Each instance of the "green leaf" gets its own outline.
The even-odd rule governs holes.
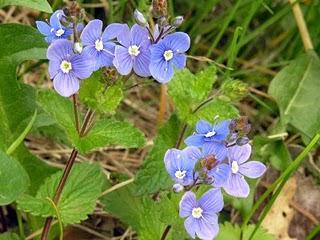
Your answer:
[[[0,151],[0,183],[1,181],[0,188],[0,206],[9,204],[16,200],[20,195],[26,191],[29,185],[30,181],[28,175],[24,169],[19,162]]]
[[[96,205],[96,201],[101,193],[104,182],[104,176],[99,166],[95,164],[81,163],[74,166],[62,193],[59,203],[57,204],[57,208],[60,213],[63,224],[70,224],[77,223],[87,218],[87,215],[93,211]],[[62,170],[50,176],[38,190],[36,197],[33,197],[29,195],[23,195],[18,201],[18,207],[24,211],[29,212],[33,215],[45,217],[52,216],[56,216],[56,212],[47,199],[48,198],[53,199],[54,194],[62,174]]]
[[[192,116],[192,111],[203,101],[207,98],[212,89],[212,86],[216,79],[216,69],[213,65],[195,75],[191,73],[188,69],[181,70],[176,72],[174,78],[169,82],[168,87],[168,92],[174,102],[179,116],[181,120],[188,122],[190,117]]]
[[[52,13],[52,10],[49,4],[46,0],[0,0],[0,8],[10,5],[22,6],[32,8],[41,11],[49,13]]]
[[[144,161],[142,166],[140,170],[138,171],[135,182],[137,186],[136,190],[138,194],[147,194],[154,193],[160,190],[167,189],[171,186],[172,182],[167,172],[166,172],[163,160],[166,151],[170,148],[174,147],[179,135],[180,131],[180,123],[176,115],[173,115],[166,124],[162,126],[154,142],[154,145],[150,152]]]
[[[7,233],[0,234],[0,240],[21,240],[21,238],[15,233],[9,232],[5,232]]]
[[[2,24],[0,27],[0,90],[0,149],[6,151],[11,144],[19,137],[21,133],[27,126],[36,109],[35,98],[35,92],[32,87],[18,83],[16,75],[16,68],[23,61],[31,59],[42,59],[46,58],[46,51],[47,45],[44,41],[43,36],[37,31],[29,26],[17,24]],[[20,145],[13,154],[12,157],[18,160],[28,173],[31,181],[30,191],[32,194],[36,190],[48,173],[52,173],[54,169],[30,154],[24,146]]]
[[[237,225],[233,225],[229,222],[225,222],[225,223],[220,225],[220,231],[218,235],[215,239],[218,240],[226,240],[237,239],[241,239],[241,230],[239,226]],[[267,233],[264,229],[260,228],[258,230],[252,239],[253,240],[275,240],[275,238],[271,235]],[[254,229],[255,225],[249,225],[244,229],[243,236],[242,240],[248,240],[250,236]]]
[[[101,71],[96,71],[98,72],[93,73],[91,77],[83,81],[82,81],[80,90],[79,95],[81,101],[86,105],[91,108],[98,110],[99,112],[106,113],[114,114],[118,106],[123,98],[122,83],[118,81],[117,83],[113,83],[112,85],[107,87],[107,83],[102,81],[101,75]]]
[[[112,119],[104,119],[97,122],[92,128],[87,135],[79,139],[76,145],[78,150],[82,153],[86,153],[93,149],[109,145],[119,145],[127,147],[135,148],[143,146],[145,142],[144,134],[138,129],[134,127],[130,124],[126,122],[123,122]]]
[[[294,60],[286,67],[278,73],[271,83],[269,89],[269,94],[274,97],[279,107],[281,119],[284,123],[291,125],[310,138],[314,136],[320,129],[320,108],[317,107],[320,99],[319,97],[320,87],[318,83],[320,74],[320,61],[315,52],[311,52],[302,55]]]

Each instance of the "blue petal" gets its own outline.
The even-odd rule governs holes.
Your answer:
[[[231,169],[229,165],[223,163],[218,165],[215,168],[211,169],[208,173],[208,175],[214,178],[213,186],[216,187],[222,187],[228,180],[231,174]]]
[[[142,45],[140,48],[140,53],[136,58],[135,56],[133,68],[135,73],[139,76],[143,77],[147,77],[151,75],[149,68],[150,62],[150,55],[149,46],[147,45]]]
[[[104,42],[109,41],[109,40],[117,38],[122,32],[122,31],[126,30],[127,25],[125,24],[115,23],[111,23],[113,24],[108,25],[104,31],[102,35],[102,38]]]
[[[51,28],[46,22],[40,21],[36,21],[36,24],[37,28],[41,34],[46,35],[44,36],[48,36],[52,34],[51,29]]]
[[[164,157],[164,161],[167,172],[171,175],[172,178],[175,178],[175,172],[180,169],[181,169],[181,159],[180,161],[181,155],[181,150],[175,149],[173,149],[175,148],[167,150],[167,151]]]
[[[204,156],[213,155],[214,155],[216,159],[220,162],[221,162],[226,158],[228,151],[228,150],[224,144],[223,143],[213,142],[205,142],[203,145],[203,152]]]
[[[127,24],[125,24],[122,26],[122,30],[119,35],[118,33],[117,39],[119,43],[123,46],[127,47],[128,48],[130,46],[132,38],[130,29],[129,28]]]
[[[215,137],[215,140],[222,141],[226,140],[226,139],[230,132],[229,126],[231,121],[229,120],[225,120],[218,124],[213,127],[213,128],[217,134],[213,137]]]
[[[186,148],[182,150],[183,154],[189,159],[190,159],[195,162],[202,158],[203,157],[201,152],[199,148],[193,146],[190,146],[186,147]]]
[[[72,71],[77,78],[81,79],[85,79],[89,77],[92,73],[93,69],[92,68],[92,64],[89,59],[86,58],[85,55],[80,54],[82,55],[76,54],[78,55],[74,55],[71,59],[72,69]]]
[[[62,26],[60,21],[61,19],[64,15],[63,11],[62,10],[58,10],[56,11],[51,15],[50,19],[50,23],[51,27],[55,29],[56,30],[60,28],[62,27],[60,26]]]
[[[73,74],[69,73],[70,74],[65,74],[60,71],[55,77],[53,80],[53,84],[54,88],[60,95],[65,97],[69,97],[74,94],[78,92],[79,88],[79,81]]]
[[[101,20],[96,19],[90,21],[83,30],[80,37],[84,46],[91,45],[95,45],[96,40],[100,39],[101,37],[103,24]]]
[[[223,187],[226,192],[230,195],[236,197],[244,198],[248,197],[249,193],[250,193],[250,189],[248,184],[244,178],[241,174],[235,173],[237,174],[231,174],[230,177]]]
[[[186,145],[191,146],[201,147],[205,142],[204,141],[204,136],[199,134],[195,134],[191,136],[189,136],[189,137],[184,140],[186,141],[184,141]]]
[[[176,68],[179,69],[183,69],[186,65],[186,56],[183,54],[175,54],[173,59],[173,63]]]
[[[47,51],[47,58],[50,60],[56,60],[56,61],[60,60],[64,60],[69,59],[74,55],[73,48],[73,44],[72,42],[65,39],[59,39],[55,41],[54,41],[49,47]]]
[[[60,61],[52,60],[50,62],[49,60],[49,65],[48,70],[50,78],[52,79],[58,74],[60,70],[60,66],[61,62]]]
[[[190,216],[192,213],[193,208],[197,207],[197,203],[195,194],[193,192],[189,191],[185,193],[181,199],[180,203],[179,204],[179,213],[180,217],[184,218]]]
[[[239,168],[239,172],[244,175],[250,178],[258,178],[262,176],[265,172],[266,171],[266,167],[263,163],[256,161],[250,161],[240,165]]]
[[[205,134],[211,131],[212,131],[212,125],[208,122],[204,120],[199,120],[196,125],[196,129],[197,133]]]
[[[168,48],[175,52],[182,53],[186,52],[190,47],[190,38],[186,33],[180,32],[177,32],[170,34],[163,39],[163,40]]]
[[[137,24],[134,24],[131,29],[132,42],[131,44],[139,46],[144,42],[150,42],[150,38],[149,33],[146,27],[142,27]]]
[[[161,83],[166,83],[171,80],[174,74],[174,72],[172,64],[171,65],[170,61],[168,62],[163,59],[159,61],[153,61],[152,59],[149,68],[150,72],[154,79]]]
[[[211,212],[216,213],[220,212],[223,208],[224,205],[223,198],[221,191],[219,188],[213,188],[202,195],[198,202],[203,211],[203,213],[209,213]]]
[[[239,163],[237,164],[241,164],[245,162],[250,159],[251,151],[252,149],[250,144],[244,144],[246,145],[239,146],[235,146],[228,148],[228,157],[230,162],[235,161]]]
[[[133,60],[129,53],[128,52],[127,48],[117,45],[115,49],[115,57],[113,63],[116,68],[121,75],[128,75],[132,70],[133,64]]]
[[[217,235],[219,231],[219,226],[217,222],[215,224],[211,224],[207,222],[204,218],[198,218],[200,219],[195,219],[197,220],[195,225],[194,226],[196,233],[196,234],[200,239],[205,240],[210,240],[214,239]]]
[[[196,231],[195,226],[197,223],[197,219],[196,219],[191,216],[190,216],[185,220],[184,225],[187,232],[192,238],[193,239],[195,239],[196,235]]]

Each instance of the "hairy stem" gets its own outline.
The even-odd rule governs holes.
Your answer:
[[[164,120],[167,108],[167,85],[163,84],[162,83],[160,90],[160,101],[159,108],[158,121],[158,125],[161,125]]]
[[[62,176],[59,183],[54,196],[53,199],[53,203],[57,205],[60,199],[63,190],[75,161],[78,154],[78,151],[74,148],[68,160]],[[94,111],[90,110],[88,110],[85,116],[85,118],[79,134],[81,136],[79,137],[84,136],[89,125],[91,119],[94,113]],[[41,240],[47,240],[53,219],[53,217],[48,217],[45,222],[41,237]]]

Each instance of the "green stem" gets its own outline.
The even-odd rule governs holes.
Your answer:
[[[318,234],[319,232],[320,234],[320,224],[318,224],[308,235],[305,240],[311,240],[315,239],[315,238]]]

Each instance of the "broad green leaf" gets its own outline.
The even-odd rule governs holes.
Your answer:
[[[144,134],[138,129],[134,127],[130,124],[126,122],[119,121],[112,119],[105,119],[97,122],[92,128],[87,135],[79,139],[76,145],[78,150],[83,153],[86,153],[93,149],[110,145],[119,145],[127,147],[135,148],[143,146],[145,142]]]
[[[22,6],[32,8],[41,11],[49,13],[53,12],[49,4],[46,0],[0,0],[0,8],[10,5]]]
[[[180,131],[180,123],[176,115],[173,115],[166,124],[163,125],[159,131],[158,135],[154,142],[154,145],[150,152],[144,161],[142,166],[140,170],[138,171],[135,182],[137,186],[136,190],[138,194],[147,194],[154,193],[160,190],[167,189],[171,186],[172,182],[167,172],[166,172],[163,159],[166,151],[170,148],[174,147],[178,138]]]
[[[174,77],[168,85],[169,94],[173,100],[179,116],[181,120],[189,122],[190,116],[192,116],[192,112],[202,101],[206,100],[208,96],[212,89],[212,86],[216,79],[216,70],[215,66],[211,66],[205,70],[195,75],[191,73],[188,69],[181,70],[176,72]]]
[[[2,24],[0,27],[0,89],[0,149],[5,152],[11,144],[16,140],[26,127],[35,111],[36,107],[35,100],[35,92],[33,88],[19,83],[16,76],[16,67],[22,62],[29,59],[45,59],[47,45],[44,41],[43,36],[37,31],[29,26],[17,24]],[[30,191],[32,194],[36,190],[48,173],[52,173],[54,169],[50,167],[29,153],[24,146],[20,146],[13,154],[12,157],[18,160],[28,173],[31,181]]]
[[[19,162],[0,151],[0,206],[9,204],[16,200],[20,195],[26,191],[29,185],[30,181],[28,175],[24,169]]]
[[[160,239],[165,227],[169,224],[173,224],[173,227],[167,239],[175,239],[179,240],[184,239],[185,233],[183,229],[183,220],[178,215],[178,203],[181,196],[174,196],[170,199],[164,194],[160,196],[160,200],[155,201],[149,196],[137,196],[135,192],[136,187],[133,183],[110,193],[104,197],[102,199],[106,211],[119,218],[122,222],[132,226],[132,228],[138,232],[139,238],[140,240]],[[171,235],[177,236],[175,238]]]
[[[0,234],[0,240],[21,240],[21,238],[15,233],[9,232],[5,232],[7,233]]]
[[[318,85],[320,73],[320,62],[318,57],[313,51],[302,55],[294,60],[286,67],[278,73],[271,83],[269,89],[269,94],[274,97],[279,107],[281,119],[284,123],[291,125],[310,138],[314,136],[320,129],[320,108],[318,106],[320,99],[320,85]]]
[[[241,231],[239,226],[237,225],[233,225],[229,222],[225,222],[225,223],[220,225],[220,231],[218,235],[215,239],[218,240],[222,240],[241,239]],[[258,230],[255,234],[252,240],[275,240],[275,238],[271,235],[267,233],[264,229],[260,228],[258,228]],[[251,234],[254,229],[255,225],[249,225],[244,229],[243,236],[242,240],[248,240]]]
[[[117,83],[111,83],[111,85],[107,87],[110,83],[103,82],[101,78],[101,71],[97,71],[89,78],[81,82],[81,86],[79,94],[80,100],[90,108],[96,109],[100,112],[114,114],[116,109],[120,103],[123,98],[122,84],[118,81]]]
[[[81,163],[74,166],[64,188],[59,202],[57,206],[64,224],[70,224],[77,223],[87,218],[87,215],[93,211],[96,205],[96,201],[101,193],[104,182],[104,176],[99,166],[95,164]],[[52,216],[56,216],[56,212],[47,199],[48,198],[53,199],[54,194],[62,174],[62,170],[50,176],[38,190],[36,197],[33,197],[29,195],[23,195],[18,201],[18,207],[26,212],[30,212],[32,215],[45,217]]]

